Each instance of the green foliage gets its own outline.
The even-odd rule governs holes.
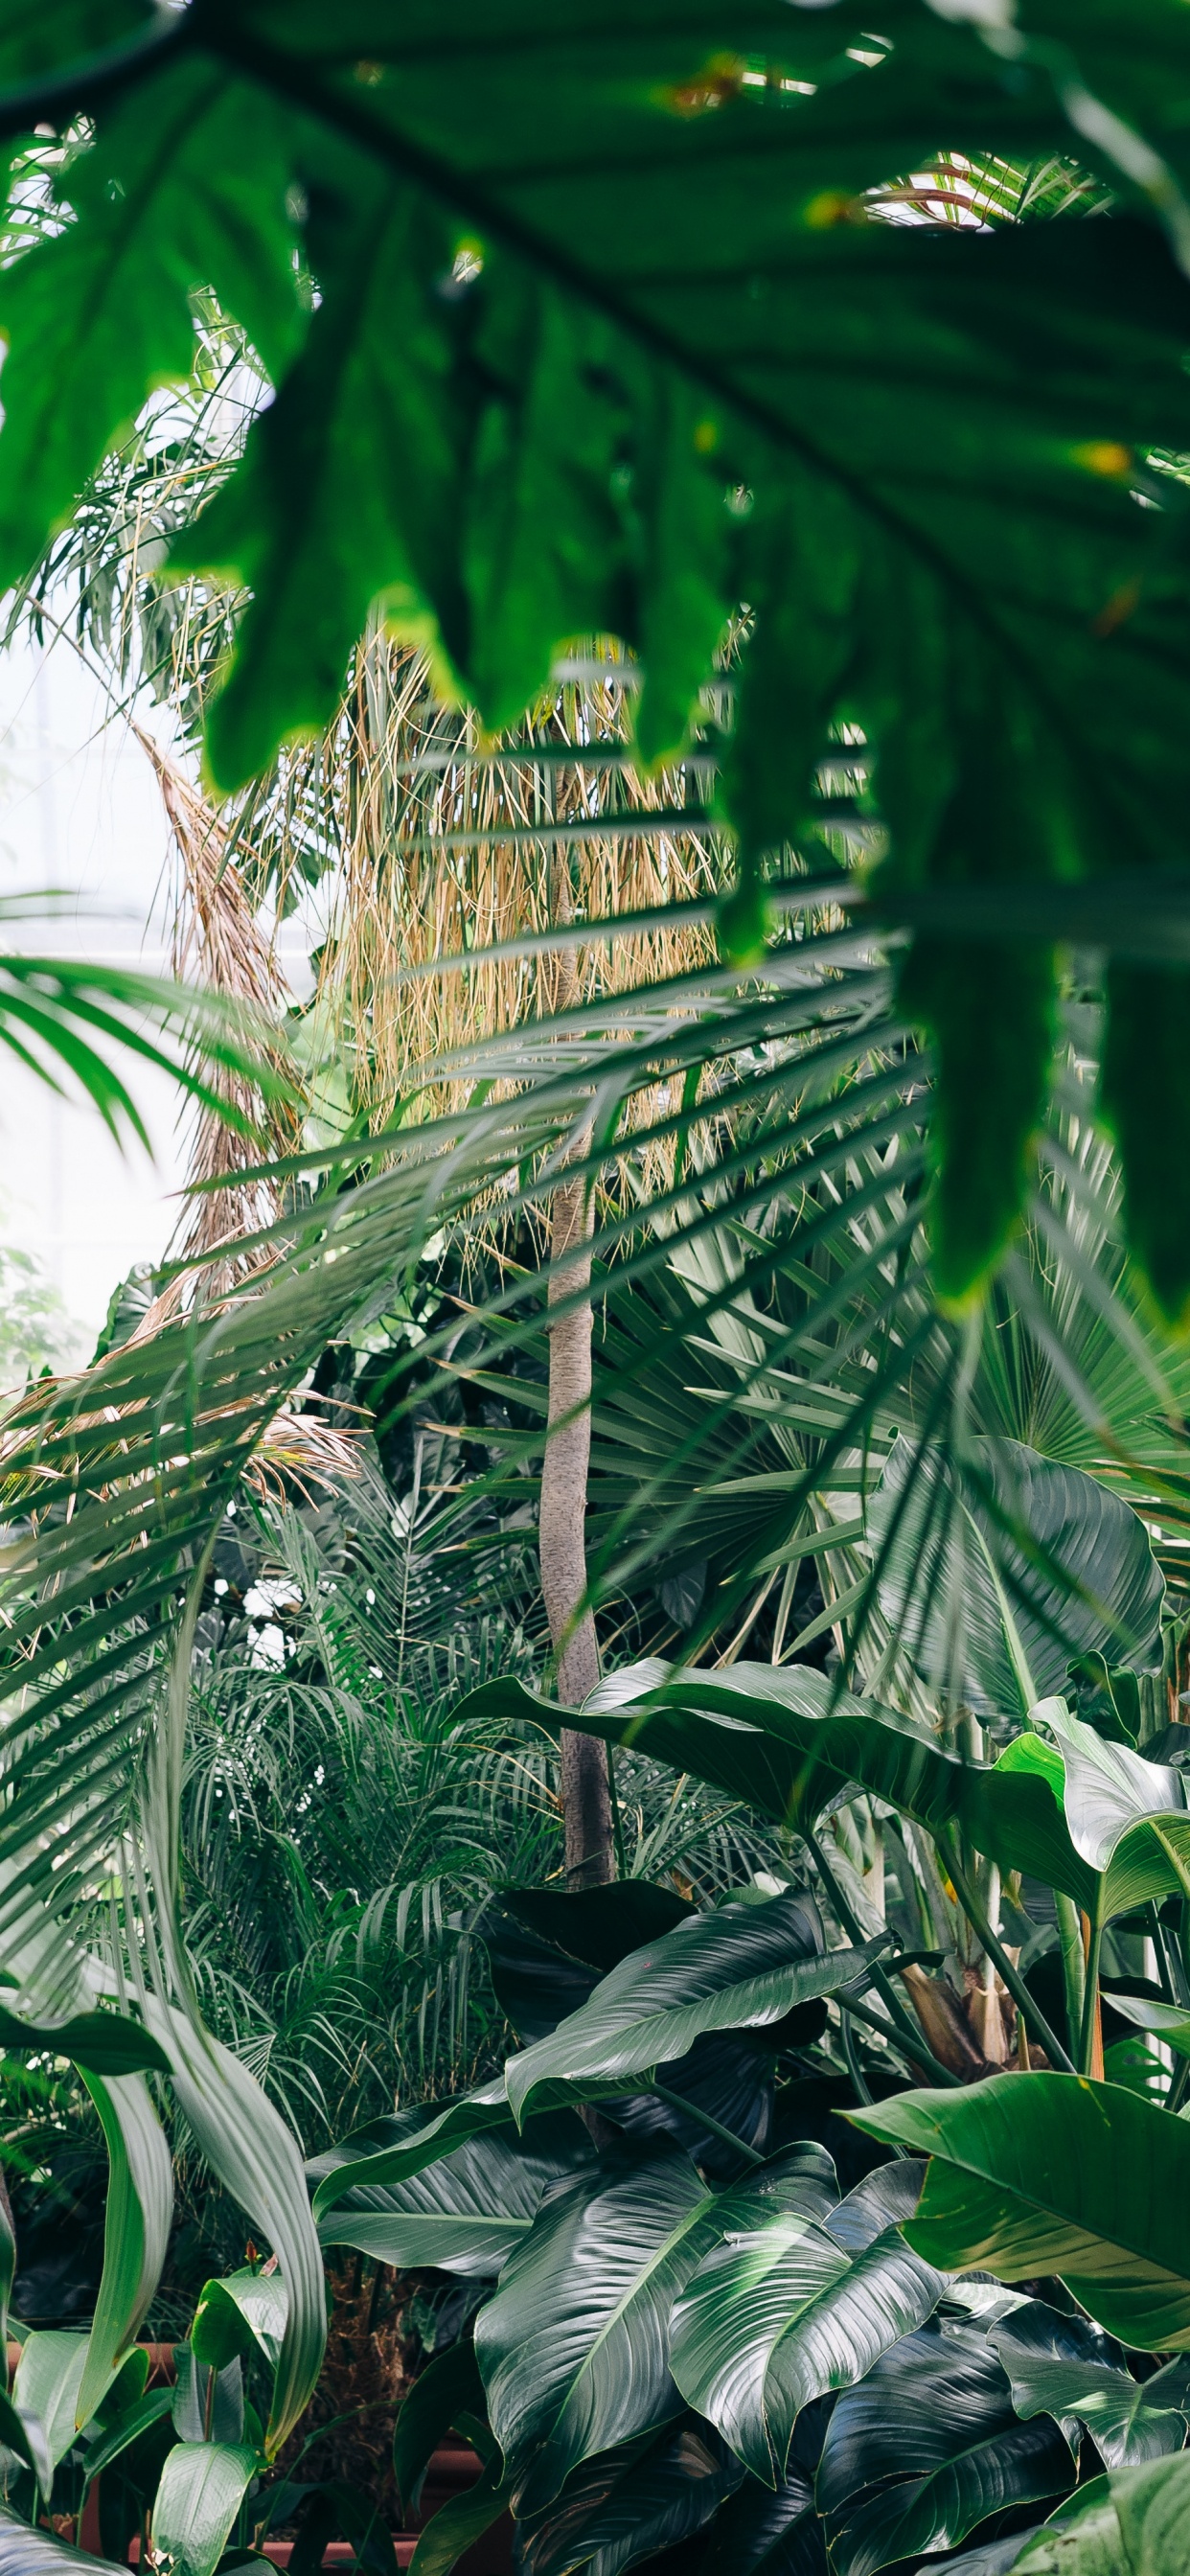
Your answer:
[[[1190,2344],[1190,2243],[1183,2230],[1184,2173],[1190,2163],[1190,2128],[1121,2088],[1048,2072],[1023,2083],[1008,2075],[954,2096],[908,2093],[892,2103],[852,2115],[869,2133],[931,2157],[919,2209],[906,2230],[918,2253],[951,2270],[976,2265],[1012,2282],[1049,2270],[1061,2275],[1090,2314],[1134,2347],[1178,2352]]]
[[[921,2171],[909,2160],[872,2176],[834,2206],[810,2180],[793,2175],[785,2190],[771,2186],[766,2175],[733,2195],[730,2234],[702,2263],[676,2304],[672,2322],[674,2376],[686,2399],[712,2420],[754,2474],[776,2488],[783,2481],[797,2417],[815,2398],[864,2378],[885,2350],[925,2321],[945,2287],[945,2277],[913,2254],[900,2236],[898,2220],[913,2213],[921,2183]]]
[[[1168,458],[1187,446],[1184,128],[1188,41],[1175,0],[1080,14],[1039,0],[1005,54],[992,21],[895,0],[873,40],[858,8],[646,11],[626,38],[584,11],[562,50],[545,23],[441,21],[357,10],[349,65],[324,11],[190,9],[130,45],[126,10],[60,11],[37,41],[12,37],[12,79],[41,71],[51,116],[93,115],[95,140],[60,175],[64,228],[6,271],[1,307],[11,339],[0,483],[4,578],[19,578],[107,448],[162,379],[189,373],[192,293],[211,288],[257,344],[278,385],[238,470],[174,561],[233,570],[255,593],[208,730],[212,767],[226,785],[262,767],[280,739],[327,722],[370,603],[404,624],[425,622],[490,724],[507,723],[545,681],[558,643],[592,629],[618,632],[645,657],[637,739],[647,759],[678,748],[727,614],[751,608],[728,798],[743,871],[723,932],[734,956],[756,955],[765,929],[759,862],[803,831],[814,768],[834,723],[861,723],[878,752],[880,804],[893,840],[880,901],[923,938],[902,985],[906,1007],[935,1031],[943,1076],[938,1282],[959,1299],[987,1274],[1013,1217],[1045,1088],[1052,1027],[1052,943],[1081,923],[1072,898],[1090,889],[1107,942],[1136,934],[1132,887],[1162,875],[1184,795],[1186,599]],[[1108,1089],[1127,1164],[1130,1222],[1160,1299],[1177,1312],[1187,1286],[1180,1217],[1144,1151],[1180,1014],[1178,971],[1157,939],[1149,962],[1112,969],[1119,1016]],[[893,223],[899,181],[941,150],[989,171],[985,225]],[[1111,190],[1092,220],[1019,221],[997,171],[1076,153]],[[38,121],[36,88],[6,103],[13,135]],[[972,1057],[972,994],[986,1034]]]

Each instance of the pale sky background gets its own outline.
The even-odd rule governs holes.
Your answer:
[[[75,900],[53,916],[0,926],[0,945],[35,953],[73,953],[167,974],[173,858],[160,792],[150,764],[121,717],[105,724],[105,693],[66,641],[42,649],[22,642],[0,657],[0,895],[62,888]],[[121,1154],[91,1105],[58,1099],[5,1049],[0,1048],[0,1239],[37,1256],[82,1331],[77,1356],[87,1356],[114,1287],[136,1261],[160,1259],[173,1229],[186,1140],[179,1128],[179,1095],[163,1073],[125,1053],[118,1063],[152,1138],[153,1159],[133,1140]],[[304,992],[305,934],[296,920],[283,932],[283,961],[294,985]],[[172,740],[168,713],[139,707],[137,716],[167,744]]]

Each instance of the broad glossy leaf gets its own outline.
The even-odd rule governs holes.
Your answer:
[[[1035,1725],[1045,1725],[1055,1741],[1063,1772],[1063,1803],[1070,1838],[1079,1854],[1101,1878],[1099,1909],[1108,1917],[1168,1893],[1183,1891],[1190,1862],[1190,1810],[1182,1771],[1152,1762],[1126,1744],[1105,1742],[1096,1730],[1070,1714],[1063,1699],[1050,1699],[1033,1711]]]
[[[625,2168],[612,2165],[559,2190],[540,2213],[529,2239],[508,2262],[495,2295],[476,2319],[475,2343],[494,2433],[501,2446],[520,2515],[543,2511],[578,2464],[662,2422],[681,2407],[668,2367],[668,2322],[674,2298],[715,2231],[712,2197],[689,2160],[676,2149]]]
[[[678,1770],[692,1772],[794,1829],[809,1822],[856,1782],[938,1834],[959,1823],[969,1840],[1004,1870],[1021,1869],[1047,1880],[1093,1912],[1100,1894],[1096,1874],[1074,1848],[1062,1810],[1062,1769],[1041,1737],[1017,1737],[993,1766],[964,1761],[943,1747],[927,1728],[871,1700],[840,1691],[816,1667],[754,1665],[741,1660],[733,1667],[705,1674],[700,1667],[659,1683],[656,1661],[639,1666],[640,1694],[633,1698],[634,1667],[619,1673],[566,1722],[615,1744],[637,1747]],[[460,1714],[542,1717],[542,1704],[519,1682],[509,1679],[483,1685],[461,1703]]]
[[[776,2491],[749,2476],[717,2519],[703,2563],[703,2576],[826,2576],[827,2564],[823,2526],[815,2505],[813,2479],[801,2471],[793,2471]]]
[[[265,96],[210,63],[193,59],[161,67],[148,112],[139,93],[108,108],[95,149],[73,162],[63,188],[80,219],[5,271],[0,286],[0,328],[10,345],[4,427],[10,467],[0,490],[0,579],[19,578],[51,528],[68,518],[81,488],[115,436],[130,424],[155,385],[188,378],[195,357],[188,293],[213,284],[269,361],[283,366],[301,337],[303,321],[292,264],[294,237],[285,206],[291,170],[281,121]]]
[[[922,1450],[903,1437],[895,1443],[867,1514],[870,1543],[885,1553],[878,1591],[884,1616],[928,1682],[941,1682],[957,1649],[947,1630],[956,1600],[961,1602],[961,1695],[979,1714],[1025,1714],[1032,1703],[1065,1688],[1068,1662],[1090,1652],[1140,1672],[1158,1666],[1164,1581],[1141,1522],[1124,1501],[1081,1468],[1061,1465],[1015,1440],[980,1438],[970,1442],[968,1473],[956,1486],[939,1449]],[[1016,1658],[1006,1632],[1006,1613],[1015,1630]]]
[[[955,2546],[988,2515],[1062,2493],[1075,2482],[1070,2450],[1051,2418],[1024,2425],[1015,2418],[1008,2380],[986,2338],[969,2328],[919,2331],[882,2356],[864,2381],[841,2396],[829,2421],[816,2483],[817,2507],[827,2516],[831,2561],[839,2576],[869,2576],[890,2563]]]
[[[165,2258],[174,2209],[173,2167],[170,2148],[143,2075],[118,2075],[106,2080],[83,2068],[84,2078],[99,2113],[108,2150],[109,2176],[105,2225],[103,2273],[77,2401],[76,2421],[82,2424],[97,2411],[148,2313]]]
[[[97,2011],[76,2015],[59,2025],[30,2022],[0,2004],[0,2048],[24,2051],[46,2051],[72,2059],[79,2067],[102,2077],[115,2077],[142,2071],[168,2072],[169,2060],[161,2046],[143,2026],[118,2012]]]
[[[669,1890],[623,1880],[571,1896],[549,1890],[506,1892],[480,1918],[497,1998],[525,2041],[537,2042],[588,2001],[601,1977],[630,1953],[690,1919],[696,1910]],[[812,2001],[763,2031],[705,2034],[680,2058],[664,2066],[664,2086],[693,2109],[693,2117],[653,2094],[604,2097],[604,2113],[634,2137],[670,2134],[714,2177],[728,2179],[737,2166],[723,2140],[696,2115],[701,2112],[756,2151],[768,2148],[772,2122],[774,2053],[779,2049],[807,2045],[820,2035],[826,2019],[825,2003]]]
[[[13,2399],[20,2411],[36,2417],[43,2429],[48,2457],[55,2468],[73,2446],[77,2435],[78,2398],[87,2359],[88,2337],[56,2331],[30,2333],[21,2348],[13,2385]]]
[[[541,2519],[518,2526],[519,2552],[527,2576],[566,2576],[566,2571],[587,2569],[590,2576],[616,2576],[639,2561],[692,2542],[739,2484],[742,2473],[738,2462],[706,2427],[686,2421],[643,2449],[638,2443],[589,2461],[572,2475],[558,2500]]]
[[[530,2123],[524,2133],[491,2134],[466,2142],[450,2155],[397,2183],[354,2186],[349,2207],[339,2207],[320,2221],[319,2232],[323,2245],[349,2245],[399,2269],[437,2268],[475,2277],[495,2276],[530,2233],[545,2193],[563,2178],[592,2165],[594,2149],[579,2122],[548,2118]]]
[[[529,2109],[624,2092],[628,2079],[658,2071],[684,2056],[702,2034],[775,2023],[795,2006],[862,1978],[869,1958],[866,1950],[824,1954],[818,1916],[806,1900],[790,1893],[756,1906],[730,1905],[693,1918],[626,1959],[598,1985],[588,2003],[545,2038],[507,2062],[504,2081],[515,2116],[522,2121]]]
[[[952,2270],[982,2268],[1009,2282],[1057,2273],[1091,2315],[1124,2342],[1141,2349],[1190,2349],[1190,2125],[1119,2087],[1049,2072],[998,2077],[954,2094],[919,2091],[847,2116],[868,2133],[931,2158],[917,2215],[904,2225],[908,2240],[925,2259]]]
[[[288,2300],[285,2329],[275,2375],[265,2450],[273,2458],[304,2409],[319,2375],[326,2334],[324,2272],[300,2154],[294,2136],[243,2063],[205,2032],[196,2032],[179,2012],[162,2018],[158,2032],[172,2059],[172,2084],[201,2149],[217,2175],[276,2253]]]
[[[175,2347],[176,2377],[173,2393],[172,2420],[178,2438],[185,2443],[200,2443],[205,2440],[235,2447],[245,2441],[243,2366],[238,2355],[216,2371],[199,2364],[190,2345]]]
[[[190,2339],[196,2362],[221,2372],[234,2358],[247,2359],[258,2353],[275,2369],[288,2317],[288,2294],[281,2271],[264,2272],[247,2269],[204,2285],[195,2310]]]
[[[495,2130],[514,2128],[513,2118],[502,2075],[473,2092],[456,2098],[437,2111],[415,2110],[375,2123],[334,2149],[311,2161],[307,2171],[317,2182],[312,2211],[318,2220],[351,2191],[399,2183],[452,2153],[467,2140]]]
[[[1015,2411],[1024,2420],[1044,2412],[1059,2419],[1075,2415],[1089,2432],[1106,2467],[1135,2466],[1183,2449],[1188,2417],[1168,2402],[1164,2405],[1127,2372],[1118,2346],[1077,2316],[1067,2318],[1038,2299],[1014,2311],[1009,2318],[991,2327],[988,2336],[1010,2381]],[[1190,2396],[1182,2386],[1188,2408]]]
[[[411,2576],[448,2576],[460,2557],[494,2525],[509,2508],[509,2490],[501,2479],[499,2459],[493,2459],[483,2467],[479,2479],[468,2489],[450,2498],[427,2522],[418,2539],[410,2563]]]
[[[827,2391],[853,2386],[888,2348],[928,2318],[946,2284],[946,2277],[909,2250],[898,2226],[916,2208],[924,2168],[908,2161],[877,2170],[833,2209],[792,2177],[786,2187],[737,2185],[724,2218],[724,2240],[705,2256],[676,2303],[671,2325],[671,2368],[685,2398],[713,2421],[754,2475],[776,2488],[784,2476],[794,2424],[803,2407]]]
[[[152,2511],[155,2550],[169,2555],[178,2576],[213,2576],[244,2498],[262,2463],[252,2446],[205,2443],[178,2443],[165,2462]]]
[[[1190,2016],[1180,2007],[1156,1998],[1129,1994],[1113,1984],[1109,1998],[1112,2010],[1141,2030],[1150,2032],[1182,2056],[1190,2055]]]
[[[462,2338],[431,2359],[404,2394],[397,2408],[393,2445],[393,2473],[405,2516],[415,2514],[426,2469],[437,2445],[456,2422],[460,2410],[482,2415],[485,2407],[484,2393],[472,2342]]]
[[[85,2576],[85,2571],[100,2569],[103,2576],[120,2576],[120,2570],[109,2560],[98,2558],[75,2548],[49,2531],[31,2527],[6,2508],[0,2506],[0,2576]]]
[[[1028,2536],[1009,2565],[1022,2576],[1180,2576],[1185,2564],[1186,2515],[1190,2510],[1190,2460],[1185,2455],[1140,2467],[1116,2469],[1082,2489],[1059,2510],[1040,2533]]]
[[[44,2428],[36,2415],[20,2409],[4,2388],[0,2388],[0,2442],[32,2471],[42,2504],[48,2508],[52,2490],[55,2464],[49,2452]]]
[[[174,2391],[166,2386],[143,2393],[98,2440],[88,2444],[86,2456],[86,2472],[88,2480],[92,2480],[110,2466],[146,2432],[173,2412]]]

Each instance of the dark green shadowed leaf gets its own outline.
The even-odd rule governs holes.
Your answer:
[[[280,735],[318,729],[330,720],[339,699],[346,662],[378,592],[396,619],[416,619],[422,598],[433,597],[448,649],[462,655],[466,616],[458,567],[458,452],[464,431],[453,384],[453,310],[437,290],[450,273],[452,230],[442,215],[370,170],[345,171],[335,157],[327,197],[317,203],[310,242],[324,292],[304,351],[273,403],[253,425],[241,471],[173,550],[177,569],[215,569],[249,583],[255,595],[242,623],[231,679],[212,711],[207,740],[210,765],[221,788],[233,787],[266,766]]]
[[[1074,2483],[1075,2471],[1069,2448],[1052,2418],[1022,2425],[1014,2414],[1009,2383],[990,2344],[977,2331],[954,2328],[943,2334],[919,2331],[885,2354],[861,2384],[841,2396],[829,2422],[816,2481],[817,2508],[827,2519],[831,2563],[840,2576],[869,2576],[899,2560],[954,2547],[990,2515],[1061,2494]]]
[[[1174,1326],[1186,1325],[1188,1292],[1186,1246],[1190,1239],[1190,1078],[1183,1041],[1190,1001],[1190,969],[1180,965],[1155,966],[1115,959],[1108,973],[1109,1014],[1101,1081],[1102,1107],[1119,1143],[1126,1176],[1126,1209],[1130,1239],[1163,1313]]]
[[[508,2484],[501,2481],[499,2460],[494,2459],[486,2464],[474,2486],[448,2500],[430,2519],[419,2536],[410,2564],[411,2576],[448,2576],[460,2557],[494,2525],[509,2508]]]
[[[188,294],[212,284],[270,365],[281,371],[293,355],[303,327],[293,263],[294,231],[285,209],[291,166],[283,142],[283,120],[265,92],[237,80],[213,62],[195,58],[159,71],[149,108],[142,93],[107,111],[95,150],[74,160],[62,185],[79,218],[0,277],[0,328],[7,340],[3,432],[7,463],[0,489],[0,580],[20,578],[49,531],[68,519],[80,489],[117,433],[131,423],[154,386],[189,376],[195,353]]]
[[[815,2508],[813,2480],[802,2471],[793,2471],[776,2492],[749,2476],[718,2517],[703,2561],[703,2576],[827,2576],[824,2528]]]
[[[864,1976],[868,1952],[856,1950],[824,1954],[817,1913],[803,1897],[783,1895],[754,1908],[730,1905],[688,1920],[644,1950],[633,1952],[597,1986],[589,2001],[548,2036],[507,2062],[504,2079],[514,2114],[521,2121],[530,2108],[622,2093],[629,2081],[684,2057],[702,2035],[775,2023],[794,2007]]]
[[[405,2516],[415,2514],[424,2477],[432,2454],[462,2412],[483,2416],[486,2401],[472,2342],[462,2338],[431,2359],[406,2392],[397,2410],[393,2446],[393,2473]]]
[[[15,2015],[0,2003],[0,2048],[27,2051],[43,2050],[69,2058],[92,2073],[104,2077],[128,2075],[140,2071],[169,2072],[169,2059],[157,2040],[139,2024],[117,2013],[97,2010],[76,2015],[60,2025],[35,2023]]]
[[[1124,2342],[1149,2351],[1190,2349],[1190,2125],[1119,2087],[1054,2073],[1001,2076],[957,2093],[909,2092],[882,2106],[847,2114],[865,2132],[931,2158],[917,2215],[904,2224],[908,2240],[925,2260],[953,2270],[982,2268],[1009,2282],[1057,2273],[1093,2317]]]
[[[688,2421],[643,2449],[638,2443],[589,2461],[572,2475],[559,2499],[542,2517],[517,2527],[525,2576],[564,2576],[564,2571],[587,2569],[590,2576],[617,2576],[641,2560],[694,2541],[742,2479],[740,2465],[706,2427]]]

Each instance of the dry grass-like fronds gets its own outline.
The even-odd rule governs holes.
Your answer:
[[[151,1311],[142,1330],[151,1329],[199,1286],[207,1302],[269,1262],[267,1248],[239,1248],[222,1263],[209,1256],[274,1222],[282,1211],[276,1183],[243,1177],[265,1158],[294,1150],[298,1121],[292,1104],[232,1067],[215,1067],[211,1085],[233,1113],[234,1123],[211,1108],[200,1111],[195,1124],[189,1158],[187,1197],[168,1254],[172,1263],[204,1265],[188,1291],[184,1277],[175,1278]],[[288,994],[272,946],[261,931],[220,819],[198,790],[148,733],[136,724],[134,730],[155,771],[181,865],[181,883],[174,918],[173,967],[178,980],[194,982],[257,1015],[264,1028],[277,1023]],[[261,1037],[262,1073],[275,1075],[283,1071],[282,1045]]]

